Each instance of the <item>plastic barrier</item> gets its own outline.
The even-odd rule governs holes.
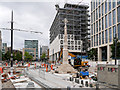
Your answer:
[[[6,66],[8,66],[7,62],[6,64],[5,62]]]
[[[48,72],[48,65],[46,63],[46,72]]]
[[[0,73],[3,73],[3,69],[4,68],[0,67]]]
[[[36,62],[35,64],[35,70],[36,68]]]
[[[46,65],[47,64],[44,64],[44,68]]]
[[[28,67],[30,67],[30,63],[28,63]]]
[[[53,70],[53,65],[51,65],[51,70]]]

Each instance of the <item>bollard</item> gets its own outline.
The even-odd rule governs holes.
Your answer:
[[[44,68],[46,66],[44,63]]]
[[[28,63],[28,67],[30,67],[30,63]]]
[[[51,65],[51,70],[53,70],[53,65]]]
[[[3,69],[4,68],[0,67],[0,73],[3,73]]]
[[[48,72],[48,65],[46,63],[46,72]]]
[[[6,64],[5,62],[6,66],[8,66],[7,62]]]
[[[43,68],[43,63],[42,66]]]
[[[36,68],[36,62],[35,64],[35,70]]]
[[[88,81],[86,81],[85,84],[86,87],[88,87]]]

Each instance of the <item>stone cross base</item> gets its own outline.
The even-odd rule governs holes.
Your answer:
[[[77,73],[77,71],[69,64],[63,64],[59,66],[55,71],[57,73],[62,74],[73,73]]]

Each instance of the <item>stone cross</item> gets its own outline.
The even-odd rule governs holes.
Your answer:
[[[64,20],[65,25],[64,28],[64,40],[63,53],[63,64],[68,64],[68,48],[67,35],[67,24],[68,22],[66,18]]]

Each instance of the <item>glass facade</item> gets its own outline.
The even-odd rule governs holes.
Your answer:
[[[96,32],[98,32],[98,20],[96,23]]]
[[[106,30],[105,33],[105,42],[108,43],[108,30]]]
[[[113,25],[116,24],[116,10],[114,10],[113,13]]]
[[[99,5],[99,19],[101,16],[101,7]]]
[[[101,45],[101,33],[99,33],[99,45]]]
[[[25,40],[25,48],[36,48],[36,58],[38,58],[38,40]],[[27,52],[32,52],[29,50],[27,50]]]
[[[101,20],[99,20],[99,31],[101,31]]]
[[[95,45],[95,34],[94,36],[94,47]]]
[[[104,44],[104,30],[102,33],[102,44]]]
[[[113,36],[115,39],[116,33],[116,26],[114,26],[113,29]]]
[[[113,29],[109,28],[109,42],[112,42],[112,30]]]
[[[109,13],[109,26],[113,25],[112,24],[112,20],[111,13]]]
[[[102,17],[104,14],[104,2],[102,5]]]
[[[104,30],[104,17],[102,17],[102,30]]]
[[[116,6],[116,0],[113,0],[113,8],[117,7]]]
[[[105,19],[105,28],[108,28],[108,19],[106,14]]]
[[[98,33],[96,36],[96,44],[98,47]]]
[[[120,22],[120,5],[117,10],[117,12],[118,22]]]
[[[98,18],[98,8],[96,11],[96,21]]]
[[[107,13],[107,1],[105,1],[105,13]]]
[[[111,11],[111,0],[108,0],[109,6],[109,11]]]
[[[120,24],[118,24],[118,38],[120,41]]]

